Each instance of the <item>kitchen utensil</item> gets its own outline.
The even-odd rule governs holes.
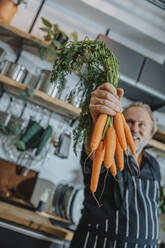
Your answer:
[[[22,118],[23,115],[27,105],[26,101],[25,104],[23,106],[21,113],[19,117],[15,115],[12,115],[7,126],[7,129],[10,134],[12,134],[17,135],[21,133],[22,128],[24,121]]]
[[[26,153],[28,152],[25,152],[26,163],[25,164],[25,170],[23,174],[25,176],[27,176],[30,170],[32,163],[33,162],[36,151],[36,148],[34,149],[30,152]]]
[[[5,60],[2,64],[1,73],[2,75],[6,75],[7,76],[9,70],[12,63],[11,61]]]
[[[12,98],[11,96],[7,107],[7,108],[5,112],[1,112],[0,125],[0,129],[4,135],[8,135],[9,134],[7,128],[7,126],[9,122],[12,115],[10,111],[9,110],[11,106],[13,98],[12,100]]]
[[[78,186],[76,192],[73,198],[72,197],[72,201],[70,209],[70,213],[72,222],[77,225],[78,224],[82,214],[81,211],[83,207],[84,193],[83,187],[82,186]]]
[[[6,51],[2,48],[0,46],[0,68],[1,70],[1,65],[4,60],[4,59],[6,55]]]
[[[40,139],[39,144],[36,151],[36,155],[35,153],[36,156],[39,155],[45,146],[48,140],[52,135],[53,130],[51,126],[49,124],[48,126],[43,132]]]
[[[1,98],[4,92],[3,84],[1,82],[0,85],[0,96]]]
[[[12,62],[10,66],[9,70],[7,74],[7,76],[16,81],[19,82],[23,83],[28,73],[27,69],[22,65]]]
[[[64,130],[64,132],[60,135],[59,139],[59,143],[55,151],[55,155],[56,155],[61,158],[68,158],[69,154],[70,147],[71,143],[71,134],[69,130]]]
[[[54,194],[53,201],[52,203],[55,209],[55,214],[58,216],[60,216],[59,203],[60,198],[61,194],[61,189],[63,188],[63,184],[60,184],[56,186]]]
[[[80,219],[81,215],[81,210],[83,206],[84,195],[84,191],[82,186],[81,185],[73,186],[75,185],[63,184],[61,183],[57,185],[55,190],[53,199],[52,204],[54,206],[55,210],[55,214],[60,217],[71,221],[75,224],[77,225]]]
[[[84,93],[86,92],[82,91],[79,91],[79,89],[80,88],[76,87],[72,90],[71,91],[67,98],[67,102],[70,103],[76,107],[80,107],[81,103],[83,99]]]
[[[28,126],[25,133],[20,138],[19,140],[15,140],[14,144],[19,150],[23,150],[23,151],[28,149],[29,148],[29,144],[30,142],[30,147],[31,147],[35,148],[38,144],[40,140],[41,131],[43,131],[43,130],[39,123],[35,122],[36,121],[31,121]],[[37,138],[36,136],[37,134]],[[34,138],[35,136],[35,140]]]
[[[58,89],[58,84],[55,84],[49,80],[51,80],[51,71],[47,70],[41,70],[39,78],[37,83],[35,87],[37,89],[44,92],[50,96],[54,98],[60,98],[61,94]]]

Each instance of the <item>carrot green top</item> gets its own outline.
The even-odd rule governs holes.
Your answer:
[[[59,90],[62,90],[65,86],[65,76],[74,72],[79,76],[79,81],[76,86],[79,87],[79,91],[83,90],[85,93],[81,107],[82,110],[78,120],[78,126],[73,130],[74,147],[74,151],[76,154],[76,148],[79,142],[85,141],[89,127],[91,127],[92,121],[91,116],[89,112],[89,106],[91,94],[97,87],[107,81],[112,83],[116,88],[118,84],[119,72],[119,67],[117,59],[111,50],[107,48],[103,41],[89,40],[84,40],[80,41],[69,42],[60,49],[59,49],[57,58],[55,60],[52,72],[52,77],[51,81],[55,83],[60,82]]]

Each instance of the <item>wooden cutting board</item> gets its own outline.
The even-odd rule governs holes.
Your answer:
[[[47,217],[39,214],[39,213],[29,210],[4,202],[0,201],[0,218],[23,226],[26,227],[30,228],[37,231],[44,232],[44,234],[54,235],[62,239],[68,240],[72,240],[73,234],[73,232],[57,226],[52,225]]]

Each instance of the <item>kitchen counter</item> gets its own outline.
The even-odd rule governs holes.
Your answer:
[[[0,201],[0,219],[3,220],[7,221],[11,223],[14,223],[25,228],[25,227],[34,231],[57,237],[57,238],[64,239],[69,241],[71,240],[73,236],[73,232],[68,230],[51,224],[47,215],[43,215],[42,213],[32,211],[21,207],[15,206],[15,205]]]

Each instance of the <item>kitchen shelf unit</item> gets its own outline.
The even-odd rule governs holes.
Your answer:
[[[39,105],[48,109],[49,110],[54,111],[54,112],[64,116],[72,119],[76,119],[80,114],[81,109],[76,107],[71,104],[64,102],[58,99],[53,98],[49,96],[45,93],[41,91],[37,90],[36,89],[34,95],[32,98],[28,98],[28,101]],[[0,82],[3,83],[4,89],[5,91],[14,95],[18,96],[20,92],[22,92],[26,91],[27,88],[28,87],[21,83],[19,83],[17,82],[4,75],[0,74]]]
[[[0,22],[0,40],[1,40],[7,43],[16,50],[20,49],[19,48],[19,43],[20,39],[23,39],[23,49],[35,55],[39,56],[39,52],[38,45],[39,44],[47,45],[44,41],[11,25]],[[33,98],[28,100],[34,103],[38,104],[50,110],[68,117],[75,118],[79,116],[81,109],[75,107],[70,104],[64,102],[60,100],[51,98],[44,93],[36,90]],[[26,90],[26,86],[20,83],[18,83],[2,75],[0,75],[0,80],[4,85],[5,90],[13,94],[17,94],[21,91],[25,91]],[[151,140],[149,145],[150,145],[155,148],[160,150],[165,151],[165,132],[162,132],[158,131],[152,140]]]
[[[45,46],[49,45],[46,42],[32,35],[17,28],[9,24],[3,23],[5,22],[0,21],[0,40],[10,45],[14,50],[14,51],[18,51],[20,47],[20,42],[23,41],[23,50],[25,50],[37,56],[39,56],[39,43]]]

